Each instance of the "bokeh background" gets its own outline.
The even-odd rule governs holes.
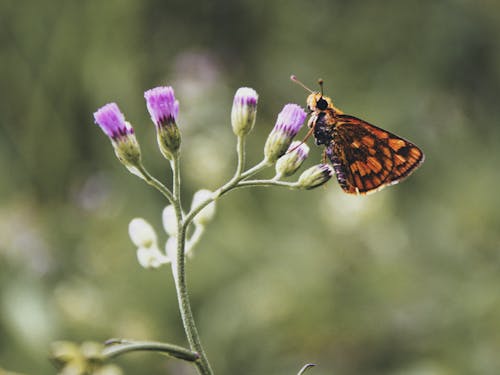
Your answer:
[[[128,173],[116,160],[108,140],[93,123],[92,113],[103,104],[115,100],[135,127],[148,168],[163,181],[170,181],[170,173],[155,144],[155,132],[144,105],[143,91],[158,85],[173,85],[180,103],[179,122],[183,136],[182,157],[184,202],[199,188],[216,189],[234,173],[235,143],[229,120],[233,94],[240,85],[254,87],[260,95],[257,124],[248,143],[249,164],[259,162],[265,139],[284,103],[304,103],[307,93],[288,79],[292,73],[314,88],[318,77],[325,79],[325,90],[341,109],[410,139],[426,152],[426,163],[406,182],[365,198],[345,196],[335,182],[309,192],[267,188],[233,192],[219,203],[217,216],[188,265],[188,282],[201,337],[217,374],[295,374],[307,361],[318,364],[311,374],[430,375],[500,374],[500,151],[500,48],[500,2],[492,0],[356,1],[308,1],[224,0],[192,2],[177,0],[0,1],[0,367],[25,374],[49,375],[57,372],[47,359],[50,343],[56,340],[101,341],[111,337],[159,340],[185,345],[170,270],[148,271],[140,268],[127,233],[128,221],[137,216],[146,218],[162,233],[160,215],[165,203],[162,196]],[[196,374],[192,366],[149,353],[136,353],[115,360],[127,374]],[[319,162],[322,150],[313,147],[308,164]]]

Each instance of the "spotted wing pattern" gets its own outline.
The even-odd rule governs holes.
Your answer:
[[[333,142],[326,148],[326,154],[332,162],[338,182],[344,191],[351,194],[365,194],[379,190],[383,187],[397,183],[413,172],[424,161],[424,154],[419,148],[410,142],[353,116],[345,115],[338,115],[333,134]]]

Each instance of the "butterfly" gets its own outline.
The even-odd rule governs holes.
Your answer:
[[[329,159],[335,172],[338,183],[345,193],[362,195],[378,191],[384,187],[398,183],[407,177],[423,163],[425,157],[421,149],[409,141],[358,118],[344,113],[333,105],[332,100],[328,97],[323,95],[323,81],[319,80],[321,91],[316,93],[308,88],[293,75],[292,80],[311,92],[307,99],[307,107],[311,115],[308,123],[309,131],[305,139],[312,135],[314,136],[316,145],[325,145],[324,160]]]

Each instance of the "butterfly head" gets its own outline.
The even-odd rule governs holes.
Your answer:
[[[307,107],[311,112],[318,111],[322,111],[327,109],[328,108],[334,108],[333,105],[332,100],[328,97],[324,96],[322,93],[316,92],[312,92],[308,97],[306,103],[307,103]]]

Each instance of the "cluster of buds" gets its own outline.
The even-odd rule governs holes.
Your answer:
[[[275,165],[276,175],[274,181],[294,175],[308,156],[309,148],[305,143],[293,140],[301,128],[307,115],[301,107],[295,104],[286,104],[278,115],[276,122],[267,139],[264,148],[264,162],[266,166]],[[137,247],[137,259],[144,268],[157,268],[164,264],[170,263],[174,266],[177,249],[178,221],[173,206],[167,206],[163,212],[163,225],[168,238],[164,252],[160,251],[156,234],[152,226],[142,218],[133,219],[129,226],[129,233],[133,242]],[[172,87],[161,86],[148,90],[144,94],[148,111],[156,129],[158,146],[163,156],[171,161],[179,156],[181,141],[181,137],[177,121],[179,110],[179,103],[176,99]],[[144,170],[141,159],[141,151],[132,126],[126,119],[116,103],[108,103],[94,113],[95,121],[110,139],[117,157],[131,172],[144,178]],[[241,141],[253,129],[256,119],[258,96],[255,90],[244,86],[236,91],[231,112],[231,123],[233,131]],[[333,174],[333,168],[326,164],[319,164],[308,169],[300,175],[296,183],[288,186],[304,189],[312,189],[327,182]],[[187,240],[185,250],[188,254],[197,242],[207,224],[213,217],[215,210],[215,202],[206,205],[193,219],[195,229]],[[211,202],[214,193],[207,190],[200,190],[193,197],[192,209],[199,206],[201,202]]]

